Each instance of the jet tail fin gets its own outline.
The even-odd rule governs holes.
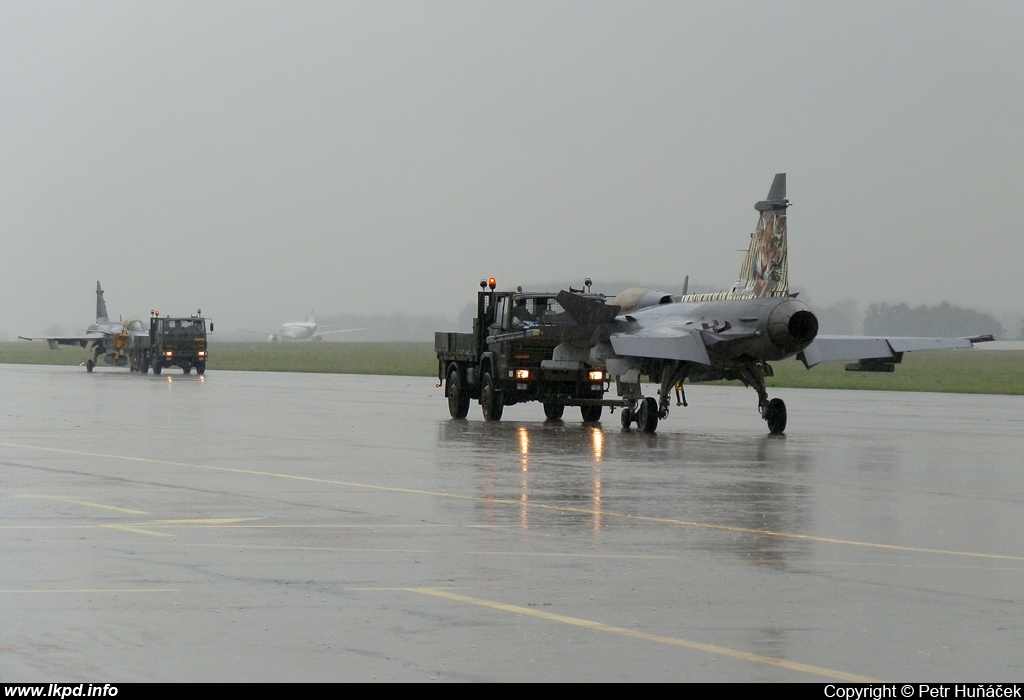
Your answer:
[[[739,274],[739,278],[733,288],[730,296],[738,298],[782,297],[789,296],[788,277],[787,210],[790,205],[786,195],[786,173],[776,174],[766,200],[755,203],[755,209],[760,213],[757,228],[751,235],[750,245]]]
[[[96,306],[96,320],[99,321],[108,319],[108,314],[105,303],[104,296],[104,292],[102,289],[99,281],[97,281],[96,292],[97,297]]]

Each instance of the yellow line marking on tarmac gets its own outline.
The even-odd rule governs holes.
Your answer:
[[[137,515],[148,515],[145,511],[130,509],[114,506],[83,501],[75,497],[25,494],[16,496],[16,498],[45,500],[49,500],[68,503],[123,513]]]
[[[159,593],[180,592],[180,589],[0,589],[0,594],[84,594],[113,593],[117,594],[124,593]]]
[[[503,505],[586,515],[592,517],[603,517],[755,535],[778,538],[893,551],[1014,561],[1024,561],[1024,556],[1006,555],[905,546],[843,539],[674,519],[661,517],[644,516],[568,506],[559,506],[512,499],[490,498],[426,490],[385,486],[263,471],[176,462],[146,458],[0,442],[0,446],[120,460],[151,464],[180,467],[238,475],[258,476],[309,483],[349,487],[384,493],[396,493],[412,495],[420,495],[475,502],[483,501],[492,505]]]
[[[105,527],[103,528],[156,537],[176,537],[173,534],[157,532],[136,527],[125,525],[110,524],[102,526]]]
[[[264,518],[211,518],[209,519],[188,519],[166,520],[156,520],[150,521],[150,524],[159,525],[225,525],[252,521],[261,520]]]
[[[862,683],[877,683],[881,681],[844,672],[709,644],[672,637],[662,636],[588,620],[538,610],[530,608],[490,601],[433,588],[399,588],[395,589],[362,589],[367,590],[396,590],[410,592],[532,617],[583,628],[714,654],[847,682]]]

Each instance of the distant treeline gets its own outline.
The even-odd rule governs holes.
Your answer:
[[[966,336],[993,334],[1000,338],[1005,338],[1006,332],[1002,325],[991,315],[971,309],[964,309],[944,302],[936,306],[920,306],[914,309],[905,304],[873,303],[867,309],[864,320],[864,335],[934,336],[939,337]]]

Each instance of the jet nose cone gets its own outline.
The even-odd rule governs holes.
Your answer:
[[[772,310],[768,322],[768,334],[772,341],[780,348],[789,353],[799,352],[812,342],[818,333],[818,319],[805,303],[792,299],[787,299]]]

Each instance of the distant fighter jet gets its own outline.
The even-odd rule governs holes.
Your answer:
[[[736,284],[727,292],[678,296],[647,288],[632,288],[605,302],[562,291],[557,299],[578,325],[571,336],[555,349],[555,359],[576,360],[605,368],[617,381],[619,395],[628,402],[621,414],[623,428],[635,423],[644,432],[655,432],[659,420],[668,417],[671,391],[688,381],[738,380],[757,391],[759,412],[773,435],[784,432],[788,417],[783,399],[769,399],[764,379],[773,374],[769,362],[797,356],[808,368],[825,361],[858,360],[846,368],[852,371],[892,371],[906,351],[930,349],[969,348],[975,343],[994,339],[990,336],[967,338],[897,338],[818,335],[818,317],[788,289],[786,174],[776,175],[766,200],[756,203],[759,219]],[[642,396],[640,379],[643,374],[660,383],[658,398]]]
[[[96,318],[83,335],[59,337],[18,337],[25,340],[47,340],[50,349],[59,349],[59,345],[77,345],[85,348],[91,345],[93,349],[93,357],[86,362],[86,370],[91,373],[102,355],[107,364],[121,367],[129,365],[128,351],[133,337],[148,335],[147,327],[142,320],[114,321],[109,319],[100,282],[96,283]]]
[[[239,332],[253,333],[267,336],[269,341],[273,342],[282,341],[322,341],[324,335],[343,333],[366,330],[362,328],[332,330],[319,332],[312,309],[308,320],[299,322],[291,322],[283,324],[277,333],[268,333],[264,331],[243,330]],[[322,328],[330,328],[333,326],[326,326]]]

